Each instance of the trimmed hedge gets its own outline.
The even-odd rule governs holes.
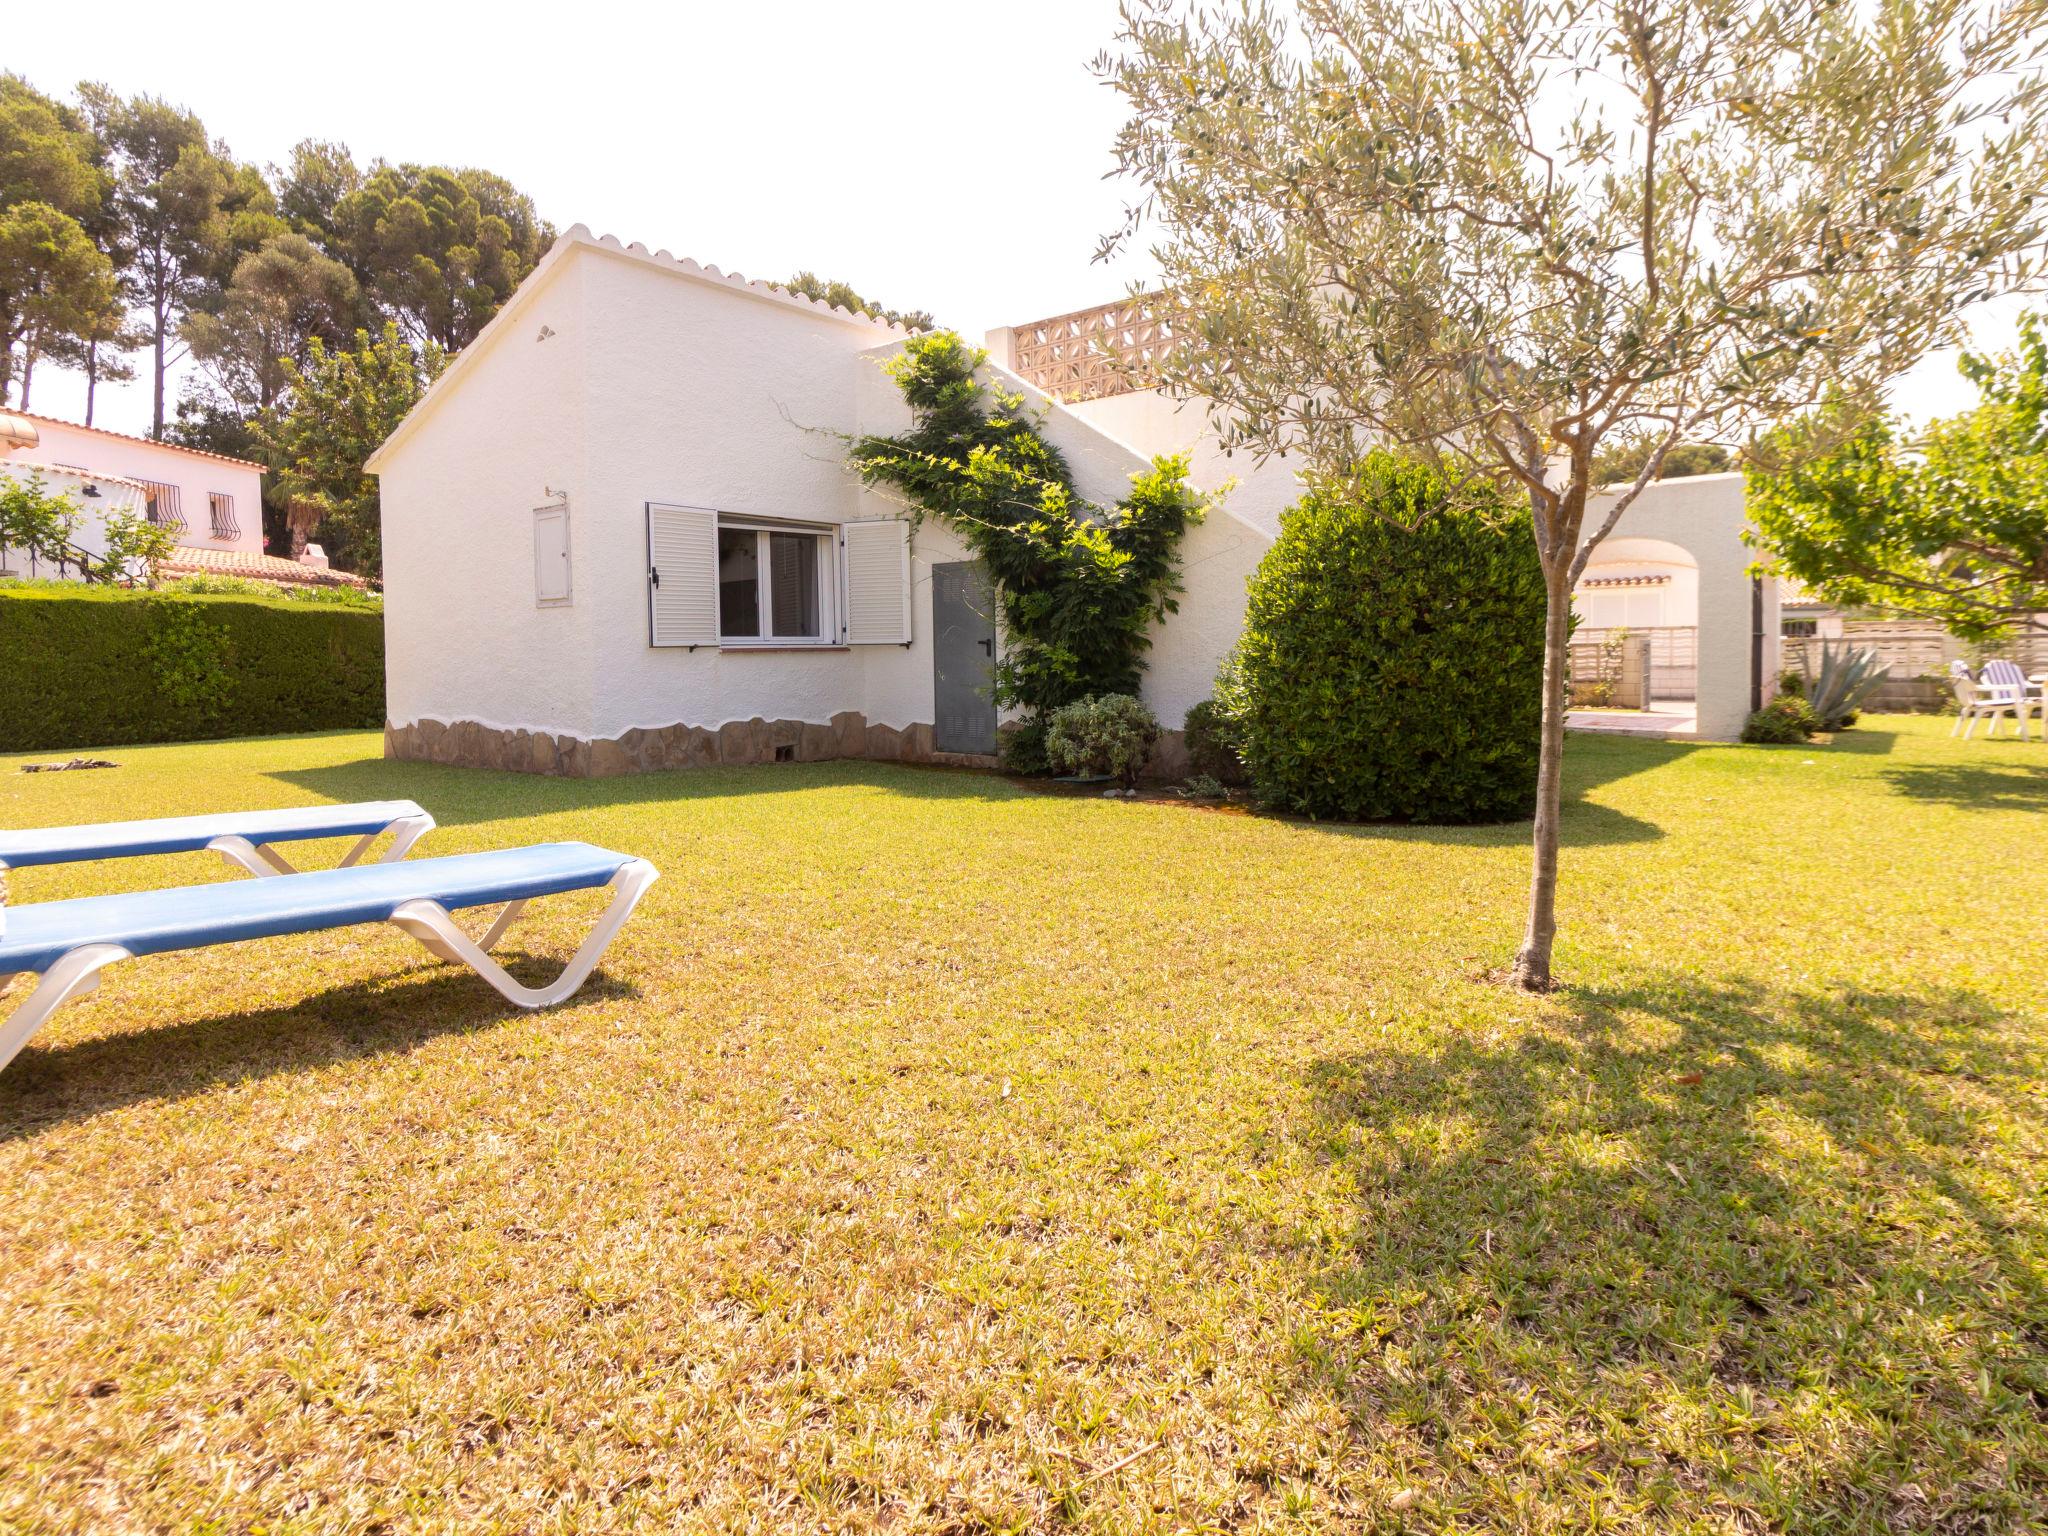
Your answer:
[[[0,690],[0,752],[36,751],[377,726],[384,717],[384,645],[381,613],[264,598],[189,596],[48,584],[0,587],[0,660],[7,680]]]
[[[1321,818],[1461,823],[1513,820],[1533,813],[1540,745],[1545,589],[1530,522],[1484,492],[1455,499],[1428,468],[1378,455],[1367,478],[1377,507],[1306,499],[1285,515],[1278,538],[1252,578],[1244,634],[1219,683],[1219,701],[1259,798],[1271,807]]]

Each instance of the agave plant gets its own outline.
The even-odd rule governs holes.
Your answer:
[[[1838,731],[1853,724],[1863,703],[1888,676],[1889,666],[1880,663],[1875,649],[1844,646],[1840,649],[1823,642],[1818,671],[1808,670],[1802,657],[1806,699],[1822,731]]]

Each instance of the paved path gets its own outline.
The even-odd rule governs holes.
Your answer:
[[[1659,700],[1648,711],[1580,709],[1569,710],[1567,717],[1567,728],[1575,730],[1660,737],[1691,737],[1696,735],[1696,705],[1691,701]]]

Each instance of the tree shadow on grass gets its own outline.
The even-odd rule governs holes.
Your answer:
[[[1365,840],[1386,839],[1473,848],[1526,847],[1532,839],[1532,822],[1527,820],[1454,826],[1402,823],[1352,823],[1300,820],[1300,825],[1338,837]],[[1567,848],[1642,843],[1660,840],[1666,833],[1656,824],[1595,802],[1568,797],[1561,807],[1560,845]]]
[[[1830,735],[1827,740],[1825,750],[1831,753],[1883,756],[1891,754],[1895,749],[1900,733],[1892,730],[1877,729],[1859,725]]]
[[[579,779],[367,757],[317,768],[274,772],[268,776],[337,802],[399,798],[417,800],[442,824],[453,826],[645,804],[677,804],[773,794],[804,793],[854,785],[913,800],[1017,801],[1030,792],[995,773],[970,769],[851,760],[737,767],[705,767],[596,779]]]
[[[2038,1035],[1973,992],[1770,991],[1744,980],[1709,986],[1674,977],[1624,989],[1567,993],[1555,1022],[1500,1042],[1457,1035],[1437,1049],[1366,1051],[1313,1067],[1313,1135],[1352,1175],[1359,1224],[1346,1254],[1316,1277],[1328,1308],[1351,1324],[1323,1347],[1313,1368],[1368,1432],[1409,1442],[1445,1511],[1500,1497],[1503,1480],[1531,1504],[1579,1514],[1614,1500],[1705,1521],[1738,1509],[1768,1529],[2014,1529],[2048,1512],[2048,1242],[2040,1201],[2041,1078],[2048,1058]]]
[[[1699,750],[1697,744],[1615,735],[1584,734],[1571,736],[1565,753],[1560,844],[1566,848],[1651,842],[1666,835],[1658,825],[1585,797],[1590,792],[1621,779],[1667,767]],[[1407,823],[1353,823],[1301,820],[1301,824],[1336,836],[1365,839],[1392,839],[1479,848],[1527,846],[1532,836],[1532,821],[1526,817],[1510,821],[1454,826]]]
[[[56,1045],[33,1040],[0,1075],[0,1141],[12,1141],[135,1103],[185,1098],[225,1083],[306,1071],[372,1056],[410,1051],[439,1037],[491,1029],[523,1013],[471,972],[430,962],[318,992],[292,1004],[135,1029]],[[560,972],[561,959],[502,949],[494,954],[517,979],[534,986]],[[637,997],[639,988],[598,968],[576,995],[575,1003]],[[51,1021],[58,1024],[74,1010],[65,1008]]]
[[[643,804],[673,804],[852,787],[876,790],[898,799],[1020,803],[1039,797],[1041,786],[985,770],[846,759],[816,763],[694,768],[600,779],[575,779],[369,757],[317,768],[280,771],[269,776],[336,802],[405,798],[417,800],[444,825],[457,826]],[[1574,739],[1566,757],[1564,842],[1568,845],[1644,842],[1664,835],[1655,825],[1583,799],[1588,791],[1618,779],[1663,767],[1698,749],[1692,745],[1621,738]],[[1441,827],[1404,824],[1303,823],[1341,836],[1396,836],[1477,846],[1521,845],[1530,835],[1527,819],[1483,826]]]
[[[2048,760],[2039,765],[2006,762],[1977,764],[1939,764],[1893,767],[1883,771],[1883,780],[1897,793],[1907,798],[1969,810],[2034,811],[2048,809]]]
[[[1658,770],[1702,750],[1701,742],[1603,733],[1569,732],[1567,738],[1563,766],[1563,792],[1569,798],[1637,774]]]

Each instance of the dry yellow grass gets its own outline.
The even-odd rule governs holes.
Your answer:
[[[1512,954],[1526,865],[1522,829],[1363,831],[1038,794],[975,775],[839,763],[577,784],[380,762],[374,737],[345,735],[115,751],[114,771],[25,777],[0,759],[0,822],[39,824],[330,799],[414,796],[443,820],[423,854],[574,836],[650,857],[664,873],[593,985],[565,1009],[525,1016],[391,932],[361,930],[129,963],[0,1074],[0,1520],[6,1531],[338,1531],[2025,1530],[2048,1520],[2046,747],[1946,740],[1946,722],[1878,720],[1829,748],[1705,750],[1575,739],[1558,997],[1515,998],[1483,979]],[[21,873],[16,901],[224,876],[191,858]],[[538,965],[572,946],[594,902],[540,905],[512,941]]]

